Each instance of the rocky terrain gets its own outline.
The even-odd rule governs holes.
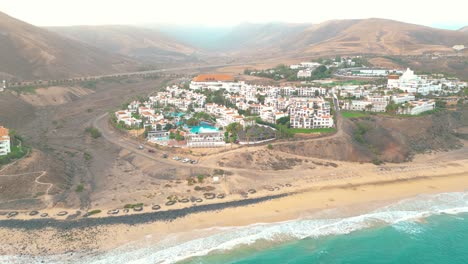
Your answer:
[[[304,156],[349,161],[378,163],[383,162],[403,162],[411,160],[415,154],[436,151],[447,151],[461,147],[460,138],[454,133],[454,129],[468,125],[468,110],[466,107],[453,111],[441,112],[426,116],[418,117],[391,117],[376,115],[370,115],[366,117],[347,119],[343,119],[343,125],[344,135],[320,140],[294,142],[294,141],[274,146],[285,152]]]

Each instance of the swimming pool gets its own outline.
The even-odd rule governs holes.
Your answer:
[[[204,125],[196,126],[192,127],[190,130],[191,133],[197,134],[202,133],[218,132],[220,131],[216,128],[212,126],[206,125],[202,124]]]

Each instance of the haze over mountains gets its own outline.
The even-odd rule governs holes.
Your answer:
[[[161,68],[195,62],[209,63],[211,58],[223,56],[253,60],[260,60],[264,58],[282,58],[327,56],[337,54],[348,54],[417,55],[431,52],[455,53],[451,46],[459,44],[468,46],[468,27],[457,30],[445,30],[378,18],[346,20],[332,20],[317,24],[268,23],[264,24],[245,23],[231,28],[213,28],[190,26],[172,26],[164,25],[145,27],[119,25],[111,26],[84,26],[39,28],[0,13],[0,74],[9,79],[16,77],[20,79],[39,79],[62,78],[77,76],[98,75],[107,73],[131,71],[141,69],[142,65]]]
[[[83,42],[87,44],[92,45],[104,50],[134,58],[144,62],[152,63],[156,62],[161,63],[170,63],[175,61],[186,60],[189,56],[193,55],[198,51],[194,48],[180,43],[161,32],[155,29],[144,28],[140,27],[120,25],[112,26],[83,26],[61,27],[50,27],[48,29],[69,38]]]
[[[250,53],[275,55],[292,53],[311,54],[321,53],[326,54],[336,53],[347,54],[355,53],[368,54],[388,54],[392,55],[413,54],[421,54],[425,52],[452,52],[451,46],[458,44],[468,44],[468,35],[465,29],[457,31],[439,29],[384,19],[373,18],[369,19],[341,20],[332,20],[317,24],[297,24],[281,23],[253,24],[245,23],[230,29],[227,33],[201,46],[203,48],[210,48],[217,51],[229,52],[233,54]],[[177,28],[173,31],[174,37],[193,45],[197,44],[177,33]]]

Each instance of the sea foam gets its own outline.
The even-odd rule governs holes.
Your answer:
[[[59,256],[52,256],[45,258],[31,260],[26,257],[16,257],[10,256],[0,257],[0,263],[39,263],[43,261],[47,263],[86,263],[103,264],[110,263],[114,264],[127,263],[137,264],[144,263],[174,263],[192,257],[206,255],[213,252],[220,252],[230,250],[243,245],[249,245],[261,241],[269,241],[277,243],[290,240],[347,234],[351,232],[367,228],[384,225],[390,225],[399,231],[411,234],[416,234],[424,231],[421,226],[414,223],[431,215],[444,214],[451,214],[455,215],[468,212],[468,193],[458,192],[456,193],[444,193],[432,195],[422,195],[386,206],[365,214],[345,218],[323,219],[309,219],[305,218],[284,222],[255,224],[243,227],[215,228],[195,231],[197,239],[186,241],[177,241],[176,235],[149,246],[139,247],[132,243],[114,250],[98,255],[88,256],[84,255],[64,258]]]

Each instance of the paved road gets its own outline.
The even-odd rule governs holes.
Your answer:
[[[145,71],[129,72],[101,75],[89,76],[85,76],[66,79],[52,80],[42,80],[40,85],[47,85],[52,82],[59,81],[71,81],[92,80],[113,77],[119,77],[140,76],[144,76],[158,73],[162,73],[178,71],[200,69],[204,69],[224,67],[233,66],[237,66],[249,64],[250,63],[234,63],[232,64],[219,64],[191,66],[176,67],[172,68],[152,70]],[[22,81],[18,85],[12,84],[14,83],[8,85],[12,87],[28,85],[34,85],[37,81]],[[252,63],[256,62],[251,62]]]
[[[108,113],[106,113],[100,116],[99,116],[93,120],[93,126],[99,130],[102,134],[103,138],[114,144],[123,148],[130,152],[143,157],[159,162],[173,166],[181,167],[185,167],[189,168],[194,166],[201,167],[199,164],[195,165],[184,163],[167,158],[168,159],[162,158],[163,152],[159,150],[155,149],[148,145],[144,142],[140,142],[134,139],[129,138],[122,135],[116,131],[109,124],[108,117]],[[146,148],[142,150],[137,148],[141,145],[146,145]],[[149,148],[154,149],[156,153],[149,153],[148,150]]]

